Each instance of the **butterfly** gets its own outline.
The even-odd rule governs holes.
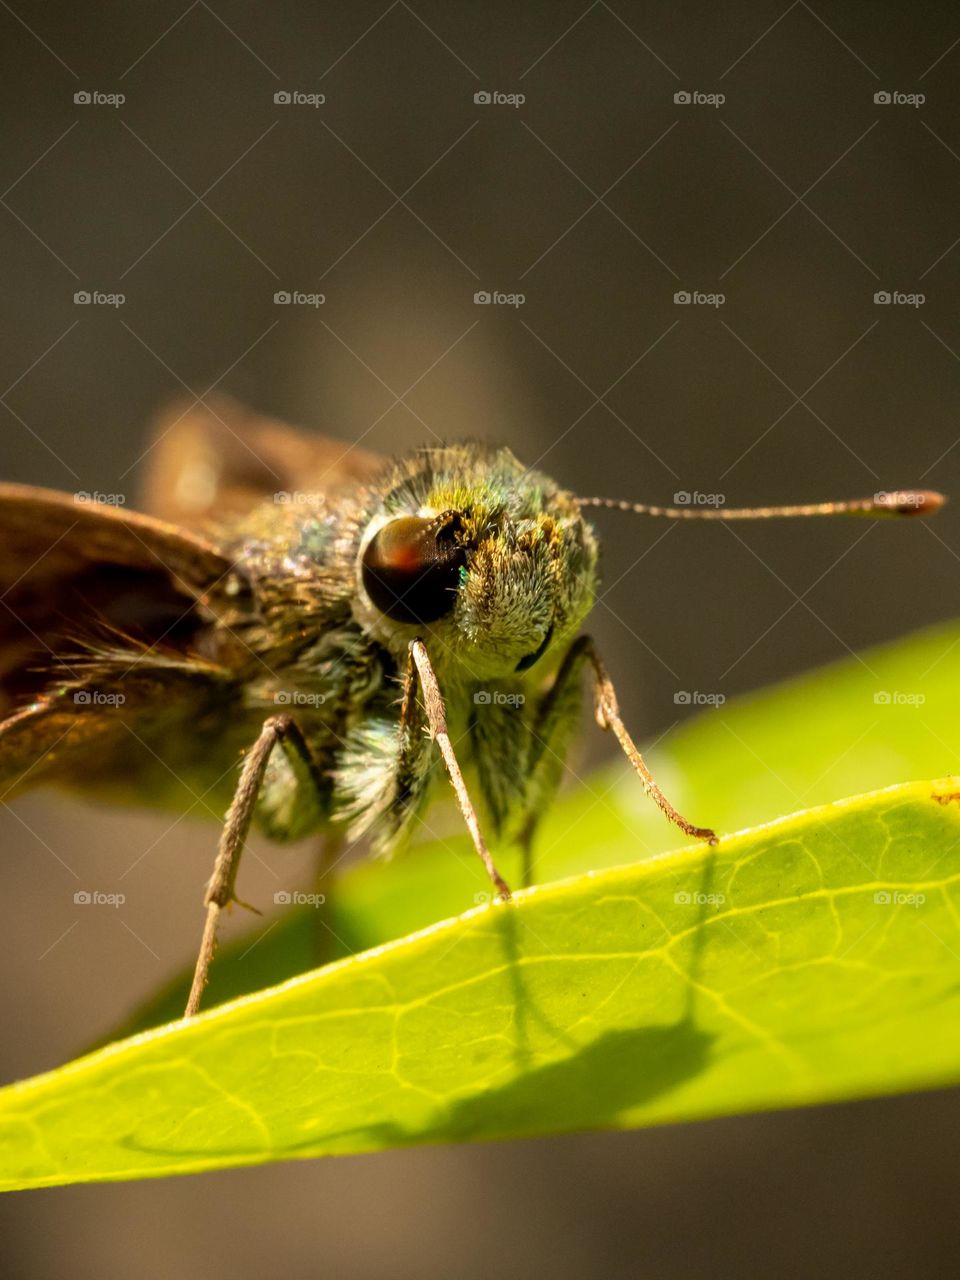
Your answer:
[[[213,956],[220,913],[235,899],[238,865],[252,823],[275,841],[293,841],[315,833],[369,840],[373,852],[392,853],[409,841],[437,789],[450,785],[475,848],[501,900],[511,897],[487,843],[520,842],[527,883],[536,826],[552,802],[579,719],[585,676],[591,679],[597,725],[615,735],[646,791],[669,819],[690,837],[716,842],[715,832],[687,821],[659,789],[623,722],[614,688],[592,639],[581,630],[598,594],[599,539],[586,513],[601,507],[672,519],[763,519],[784,515],[930,515],[944,500],[935,492],[898,490],[851,502],[737,509],[695,506],[656,507],[614,499],[578,497],[503,448],[479,443],[434,444],[391,461],[349,444],[295,430],[222,398],[176,406],[159,422],[146,482],[143,514],[128,509],[122,495],[70,494],[20,485],[0,485],[0,791],[7,798],[43,782],[124,803],[184,812],[202,795],[207,809],[226,815],[205,902],[205,923],[186,1014],[197,1012]]]

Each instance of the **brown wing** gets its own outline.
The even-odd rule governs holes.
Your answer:
[[[79,564],[103,560],[133,568],[159,569],[189,585],[191,592],[229,569],[229,563],[212,542],[188,533],[167,522],[99,502],[83,494],[75,495],[26,485],[0,484],[0,541],[4,551],[0,567],[0,591],[5,592],[26,575],[53,577],[75,570]]]
[[[372,479],[386,465],[383,458],[358,446],[301,431],[244,407],[226,396],[210,396],[202,403],[181,399],[159,415],[154,425],[155,442],[148,455],[144,494],[145,509],[179,525],[203,529],[213,521],[246,512],[252,505],[279,492],[328,492]]]
[[[246,723],[237,686],[245,648],[239,641],[228,655],[221,630],[213,653],[209,639],[212,619],[229,622],[248,607],[244,572],[217,549],[216,536],[199,533],[281,491],[328,492],[371,479],[384,465],[372,452],[297,432],[221,397],[208,397],[204,406],[185,401],[160,416],[149,460],[146,504],[158,519],[27,486],[0,485],[0,717],[0,793],[0,797],[45,780],[96,788],[126,799],[174,804],[178,786],[186,803],[214,787],[257,727]]]
[[[133,741],[120,722],[118,704],[126,717],[141,714],[151,700],[157,714],[203,705],[205,692],[228,683],[231,672],[215,660],[201,658],[196,649],[221,609],[236,608],[244,583],[236,567],[207,540],[146,516],[26,485],[0,485],[0,717],[0,787],[13,787],[27,770],[33,783],[61,766],[74,768]],[[114,700],[77,699],[91,689]]]
[[[52,683],[35,700],[0,721],[0,800],[8,800],[20,791],[50,782],[125,803],[183,810],[199,804],[198,812],[223,813],[235,781],[230,766],[254,737],[258,728],[241,714],[230,671],[200,662],[176,663],[152,654],[121,653],[91,669],[64,665],[61,682]]]
[[[66,494],[24,485],[0,485],[0,689],[9,693],[17,682],[28,685],[28,666],[59,654],[93,619],[151,645],[163,633],[175,648],[182,648],[196,620],[196,603],[229,575],[233,564],[208,541],[158,520]]]

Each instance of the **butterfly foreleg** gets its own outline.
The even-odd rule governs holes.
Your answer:
[[[221,837],[213,872],[204,897],[207,912],[202,939],[185,1013],[187,1017],[197,1013],[216,947],[217,929],[221,912],[231,901],[236,901],[235,886],[240,860],[273,750],[279,745],[289,755],[294,771],[308,770],[320,791],[320,783],[306,740],[293,718],[285,714],[270,717],[264,724],[258,738],[246,756]]]

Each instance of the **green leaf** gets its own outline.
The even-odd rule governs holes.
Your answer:
[[[954,620],[817,669],[769,689],[750,694],[688,722],[671,740],[661,759],[671,785],[675,779],[683,805],[723,831],[773,819],[782,813],[907,780],[940,776],[955,771],[960,755],[960,718],[957,713],[960,684],[960,625]]]
[[[510,904],[489,906],[172,1026],[137,1036],[42,1077],[0,1091],[0,1166],[5,1188],[148,1176],[429,1142],[508,1137],[590,1127],[624,1127],[953,1083],[960,1079],[960,779],[900,786],[793,816],[723,841],[534,889]],[[619,786],[605,803],[625,826],[632,821],[632,794]],[[571,843],[580,844],[574,814],[591,803],[586,790],[566,803]]]
[[[960,718],[957,714],[960,626],[953,622],[852,657],[697,716],[649,756],[654,773],[670,797],[689,818],[723,832],[741,829],[795,810],[910,779],[936,777],[955,771],[960,760]],[[208,1007],[313,968],[319,963],[317,935],[327,947],[323,959],[337,958],[390,941],[461,911],[490,888],[466,840],[459,837],[419,848],[389,864],[367,862],[345,875],[325,912],[287,909],[220,953],[205,1000]],[[633,773],[619,763],[582,781],[578,795],[562,800],[545,821],[537,846],[537,883],[637,860],[675,847],[677,834],[645,796]],[[123,1035],[180,1017],[192,972],[186,970],[117,1032]],[[516,854],[498,851],[498,861],[512,883],[520,882]]]

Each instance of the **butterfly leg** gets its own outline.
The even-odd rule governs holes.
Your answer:
[[[643,782],[644,788],[668,819],[689,835],[715,843],[716,837],[712,830],[695,826],[682,816],[667,799],[655,781],[622,721],[614,688],[590,637],[582,636],[571,645],[552,684],[536,707],[530,728],[529,775],[524,805],[525,817],[520,828],[519,840],[523,855],[523,882],[525,886],[533,881],[533,842],[537,826],[559,785],[569,745],[577,726],[581,701],[581,681],[584,668],[590,665],[594,679],[594,701],[595,717],[599,727],[614,733],[624,752]]]
[[[221,912],[232,901],[236,901],[235,884],[239,864],[269,760],[274,748],[279,744],[300,758],[312,773],[314,768],[308,747],[299,728],[289,715],[271,716],[264,724],[260,735],[246,756],[221,837],[213,872],[204,897],[207,912],[201,944],[185,1013],[188,1018],[198,1011],[215,950],[217,929]]]
[[[601,729],[613,731],[624,753],[639,776],[646,792],[654,801],[667,819],[688,835],[715,845],[718,838],[712,829],[698,827],[681,815],[667,799],[653,778],[640,753],[622,721],[614,687],[590,637],[582,637],[574,646],[582,644],[593,669],[594,677],[594,712],[596,722]]]
[[[419,676],[430,735],[437,745],[442,757],[462,815],[469,831],[475,849],[500,896],[507,901],[511,898],[511,891],[497,869],[481,833],[477,816],[465,784],[448,732],[444,703],[428,653],[422,641],[418,639],[411,642],[401,715],[401,725],[410,718],[416,679]]]

